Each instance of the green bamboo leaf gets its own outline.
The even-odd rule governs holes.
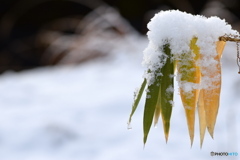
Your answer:
[[[132,106],[132,110],[129,117],[128,125],[130,125],[132,117],[136,109],[137,108],[143,93],[144,89],[146,85],[146,80],[145,78],[140,88],[135,94],[134,98],[134,102]]]
[[[148,86],[146,99],[145,103],[144,114],[143,120],[143,124],[144,140],[143,138],[144,144],[145,144],[147,140],[148,134],[150,130],[152,123],[158,99],[159,91],[159,87],[160,87],[159,83],[160,81],[160,77],[158,73],[159,73],[160,69],[159,69],[155,75],[154,82],[154,83]]]
[[[156,126],[158,122],[161,112],[161,95],[160,90],[161,92],[161,87],[160,85],[158,99],[157,104],[155,109],[154,118],[154,126]]]
[[[172,111],[173,101],[173,96],[174,80],[173,82],[174,74],[174,64],[172,58],[171,51],[168,44],[164,46],[164,53],[166,54],[167,58],[165,65],[162,67],[161,88],[160,90],[161,100],[160,104],[161,103],[160,107],[163,124],[166,142],[167,142],[169,133],[170,125],[170,120]]]

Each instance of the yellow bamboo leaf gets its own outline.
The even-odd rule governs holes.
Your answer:
[[[217,61],[216,68],[215,72],[213,73],[208,74],[208,78],[214,78],[214,80],[212,83],[212,85],[213,87],[209,89],[203,89],[204,105],[206,116],[206,121],[209,134],[212,136],[213,139],[214,129],[215,125],[219,107],[220,94],[221,90],[221,65],[220,61],[222,53],[223,50],[225,46],[225,42],[223,41],[218,41],[216,44],[216,50],[218,54],[218,55],[213,58]],[[205,70],[208,70],[208,68],[205,68]]]
[[[196,44],[197,40],[197,38],[193,38],[190,43],[190,46],[191,52],[187,53],[181,55],[180,59],[178,62],[178,71],[181,76],[180,78],[181,82],[182,83],[186,84],[190,83],[194,84],[198,84],[200,83],[201,75],[200,68],[197,64],[197,60],[199,59],[199,48]],[[187,91],[183,88],[180,88],[180,94],[185,111],[187,122],[190,137],[191,143],[192,146],[194,136],[194,132],[195,114],[195,110],[197,103],[199,95],[199,89],[192,88],[191,90]]]
[[[203,95],[203,91],[201,90],[199,94],[198,107],[199,122],[200,134],[200,145],[202,149],[202,146],[204,138],[206,127],[206,120],[205,115],[204,102]]]
[[[223,50],[224,50],[226,42],[224,41],[217,41],[216,44],[216,48],[219,58],[221,58]]]

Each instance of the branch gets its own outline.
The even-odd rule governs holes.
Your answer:
[[[236,42],[240,42],[240,39],[238,38],[234,38],[227,36],[223,36],[219,37],[220,42],[221,41],[226,41],[224,42],[229,41]]]
[[[223,36],[219,37],[219,41],[225,41],[223,42],[229,41],[238,43],[237,44],[237,64],[239,68],[239,70],[238,74],[240,74],[240,56],[239,47],[239,43],[237,42],[240,42],[240,41],[239,37],[238,39],[237,36],[233,36],[233,38],[225,35],[226,36]]]

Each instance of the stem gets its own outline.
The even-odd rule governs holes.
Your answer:
[[[226,41],[224,42],[229,41],[236,42],[240,42],[240,39],[238,38],[234,38],[227,36],[223,36],[219,37],[220,42],[221,41]]]
[[[239,68],[239,70],[238,74],[240,74],[240,58],[239,45],[240,39],[238,38],[236,38],[236,35],[234,38],[227,36],[221,36],[220,38],[219,36],[219,41],[225,41],[226,42],[227,41],[236,42],[237,46],[237,64]]]

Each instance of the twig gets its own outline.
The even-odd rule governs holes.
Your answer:
[[[229,41],[236,42],[240,42],[240,39],[238,38],[234,38],[227,36],[223,36],[219,37],[220,42],[221,41],[226,41],[224,42]]]
[[[239,45],[240,39],[236,37],[240,37],[236,35],[237,36],[230,37],[226,35],[224,36],[219,37],[219,41],[223,41],[226,42],[227,41],[236,42],[237,48],[237,60],[236,58],[237,62],[237,63],[239,70],[238,74],[240,74],[240,56]]]

